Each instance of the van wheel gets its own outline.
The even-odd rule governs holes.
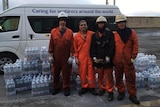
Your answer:
[[[3,67],[6,63],[14,63],[16,60],[17,59],[19,58],[15,55],[11,53],[0,53],[0,73],[1,75],[4,74],[3,70],[4,72]]]

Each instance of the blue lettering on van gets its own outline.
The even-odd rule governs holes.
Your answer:
[[[35,13],[41,13],[48,14],[49,13],[48,10],[36,9],[32,9],[32,12]]]
[[[113,13],[113,10],[104,10],[106,11],[101,11],[104,13]]]

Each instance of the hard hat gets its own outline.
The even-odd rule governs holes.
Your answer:
[[[107,23],[107,19],[105,17],[101,16],[100,16],[96,19],[96,23],[98,23],[102,22]]]
[[[64,12],[63,11],[58,14],[58,18],[68,18],[68,15]]]
[[[122,14],[120,14],[115,17],[116,24],[117,22],[126,21],[127,20],[126,16]]]

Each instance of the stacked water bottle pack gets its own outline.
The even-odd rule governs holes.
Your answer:
[[[40,49],[37,47],[27,47],[25,50],[25,57],[23,65],[25,73],[34,74],[44,73],[45,74],[50,74],[50,64],[48,60],[48,51],[46,47],[41,47],[41,49]]]
[[[6,82],[6,87],[5,85],[6,91],[6,95],[11,96],[11,95],[15,95],[16,94],[15,83],[13,79],[7,79]]]
[[[139,53],[135,61],[134,66],[135,64],[136,74],[136,84],[138,88],[149,88],[153,89],[158,88],[160,87],[160,69],[156,62],[156,56],[154,55],[148,55],[143,53]]]
[[[15,84],[15,88],[17,92],[23,91],[26,90],[30,90],[31,88],[32,76],[30,75],[24,75],[19,78],[14,79]]]
[[[5,81],[7,79],[13,79],[21,76],[22,72],[22,60],[18,59],[17,59],[15,63],[12,64],[12,63],[7,64],[7,62],[4,66],[4,77]]]
[[[49,75],[40,75],[40,74],[37,76],[34,75],[32,82],[32,93],[31,91],[33,97],[34,96],[48,94],[50,93],[51,88],[52,84],[51,86],[52,82],[52,76],[51,75],[47,76]]]
[[[42,48],[34,47],[27,47],[25,50],[25,57],[22,61],[22,59],[17,59],[17,61],[15,63],[5,64],[4,69],[4,77],[6,85],[6,91],[7,95],[15,95],[13,94],[7,94],[10,93],[10,89],[7,88],[13,86],[16,91],[20,91],[29,90],[33,87],[31,85],[33,78],[33,76],[42,75],[51,75],[51,68],[50,64],[48,60],[48,51],[46,47],[40,47]],[[14,82],[14,85],[10,85],[11,83],[13,84]],[[11,81],[12,80],[14,81]]]

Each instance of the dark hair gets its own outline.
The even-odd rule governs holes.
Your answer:
[[[87,23],[87,21],[85,20],[81,20],[79,23],[79,25],[83,22]]]

